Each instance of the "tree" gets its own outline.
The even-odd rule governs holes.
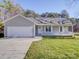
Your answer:
[[[24,16],[29,17],[39,17],[39,15],[33,11],[31,10],[27,10],[24,12]]]
[[[76,19],[74,18],[69,18],[70,21],[74,24],[76,24]]]
[[[12,2],[9,0],[3,0],[3,4],[1,1],[2,5],[1,3],[0,7],[7,9],[9,13],[10,11],[10,14],[13,7],[14,7]]]
[[[43,13],[42,12],[41,17],[47,17],[58,18],[62,16],[58,13],[54,13],[50,12],[51,13],[45,12],[47,13]]]
[[[2,0],[4,1],[0,3],[0,6],[1,10],[0,15],[4,18],[1,19],[4,20],[13,16],[19,14],[23,12],[23,10],[20,5],[15,4],[10,0]],[[4,9],[4,12],[2,12],[3,11]],[[2,13],[1,15],[1,11]]]
[[[20,13],[21,13],[22,9],[19,5],[14,4],[11,0],[2,0],[4,1],[0,3],[0,8],[1,6],[4,10],[5,8],[4,17],[4,18],[9,14],[8,18],[9,17],[13,16]]]
[[[4,29],[4,26],[2,21],[0,21],[0,33],[3,33]]]
[[[41,16],[42,17],[48,17],[48,13],[49,14],[47,11],[46,13],[42,13]]]
[[[61,15],[62,18],[69,18],[69,15],[67,11],[66,10],[62,10]]]

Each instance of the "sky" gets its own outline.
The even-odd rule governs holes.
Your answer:
[[[26,10],[29,9],[35,11],[35,12],[40,14],[46,12],[55,12],[59,13],[63,10],[65,10],[63,9],[67,10],[71,17],[79,17],[78,14],[79,16],[79,1],[75,2],[74,1],[72,5],[72,0],[14,0],[14,3],[19,4],[20,4],[21,7]]]

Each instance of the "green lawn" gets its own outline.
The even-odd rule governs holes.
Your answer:
[[[53,39],[45,38],[42,40],[37,42],[33,42],[33,43],[30,48],[28,52],[25,57],[25,59],[79,59],[79,40],[77,39]]]

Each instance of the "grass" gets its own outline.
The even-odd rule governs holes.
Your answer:
[[[33,42],[33,43],[30,48],[24,59],[79,59],[79,40],[78,39],[74,40],[76,39],[55,39],[49,38],[45,38],[42,40],[37,42]]]
[[[79,33],[74,33],[75,37],[75,38],[79,39]]]

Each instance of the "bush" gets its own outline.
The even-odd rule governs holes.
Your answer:
[[[70,36],[42,36],[45,38],[56,39],[74,39],[74,37]]]
[[[73,35],[78,36],[79,36],[79,33],[76,33]]]
[[[0,38],[4,37],[4,34],[2,33],[0,33]]]

